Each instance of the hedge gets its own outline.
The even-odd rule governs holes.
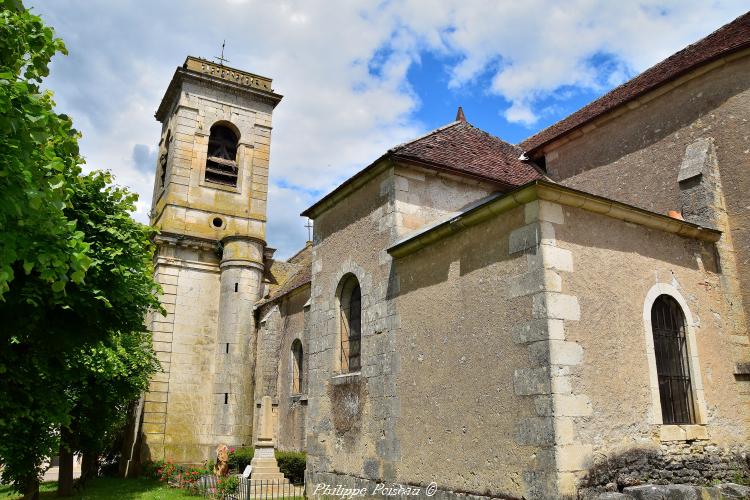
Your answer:
[[[237,448],[230,452],[228,458],[228,464],[230,468],[239,472],[242,473],[247,465],[249,465],[254,455],[254,449],[250,446],[245,448]]]
[[[293,484],[302,484],[304,481],[304,475],[306,467],[306,452],[290,452],[276,451],[275,456],[280,470],[289,480]]]
[[[276,451],[275,455],[280,471],[294,484],[302,484],[304,481],[304,474],[306,466],[306,452],[294,452]],[[254,449],[249,447],[244,448],[238,448],[229,453],[229,458],[228,463],[231,468],[239,473],[243,472],[246,466],[250,464],[254,455]]]

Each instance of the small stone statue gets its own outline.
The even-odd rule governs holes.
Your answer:
[[[228,448],[226,444],[222,444],[217,447],[216,451],[217,455],[217,460],[213,470],[215,476],[219,477],[223,477],[227,476],[229,471],[228,460]]]

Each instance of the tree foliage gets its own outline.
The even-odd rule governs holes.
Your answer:
[[[49,59],[57,52],[66,52],[63,44],[43,22],[16,1],[0,0],[0,198],[0,351],[0,459],[3,482],[10,482],[21,491],[38,480],[44,459],[56,455],[61,429],[76,431],[76,446],[98,449],[120,420],[119,409],[143,389],[157,365],[144,321],[147,312],[161,310],[157,297],[159,289],[153,280],[151,230],[130,217],[137,196],[114,184],[109,172],[82,173],[78,145],[79,136],[68,117],[55,113],[50,92],[40,92],[39,81],[48,74]]]
[[[0,137],[0,200],[0,231],[3,236],[0,240],[0,299],[5,294],[14,275],[36,271],[40,278],[54,286],[56,292],[61,293],[68,281],[80,281],[89,263],[83,235],[63,213],[72,193],[66,181],[80,173],[80,159],[77,141],[78,135],[68,117],[54,112],[52,94],[40,90],[39,83],[49,72],[48,65],[55,52],[67,53],[64,44],[40,18],[28,12],[18,1],[0,0]]]
[[[68,387],[68,397],[74,404],[70,412],[71,420],[68,428],[73,439],[69,444],[71,451],[97,455],[107,449],[116,439],[118,431],[124,427],[129,403],[147,389],[150,377],[155,373],[159,365],[152,348],[150,335],[140,332],[117,333],[108,339],[93,346],[85,348],[71,358],[68,369],[80,376],[79,382]]]

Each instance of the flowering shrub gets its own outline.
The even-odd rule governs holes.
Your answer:
[[[216,492],[221,499],[232,494],[236,492],[238,488],[239,484],[239,478],[235,475],[231,475],[224,477],[217,478]]]
[[[142,468],[143,475],[169,484],[176,487],[181,488],[193,489],[193,488],[202,476],[212,474],[207,465],[200,467],[194,467],[176,464],[171,461],[155,461],[144,464]]]

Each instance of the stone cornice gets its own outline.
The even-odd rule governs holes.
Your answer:
[[[539,199],[581,209],[650,228],[704,241],[715,242],[719,240],[722,233],[718,230],[707,228],[602,197],[545,181],[536,180],[510,192],[495,194],[466,210],[447,219],[407,235],[386,250],[394,257],[403,257],[444,238],[522,205]]]
[[[231,68],[217,65],[211,62],[188,57],[184,65],[177,68],[161,102],[155,114],[155,118],[161,122],[165,120],[174,102],[178,98],[183,82],[188,81],[199,82],[226,92],[230,92],[247,95],[260,102],[268,104],[274,107],[280,102],[283,96],[272,91],[270,79]]]
[[[165,245],[163,244],[177,246],[199,250],[217,251],[219,248],[219,241],[213,240],[185,235],[167,232],[161,232],[156,234],[153,239],[156,244]]]

